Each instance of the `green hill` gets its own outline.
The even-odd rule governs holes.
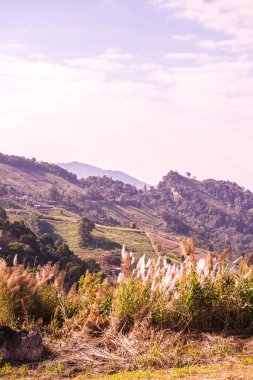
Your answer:
[[[230,249],[234,255],[253,252],[253,193],[229,181],[216,181],[212,179],[199,181],[195,178],[180,175],[176,172],[169,172],[155,188],[139,190],[134,186],[106,177],[90,177],[79,180],[75,175],[56,165],[16,156],[8,156],[0,154],[0,204],[8,209],[8,213],[16,217],[23,213],[28,216],[32,212],[36,213],[42,231],[48,231],[55,239],[60,238],[65,240],[79,253],[75,245],[75,233],[72,227],[81,215],[85,215],[99,225],[110,227],[119,228],[118,235],[121,228],[131,228],[157,235],[160,242],[162,253],[166,251],[167,243],[163,245],[162,233],[164,239],[177,242],[179,237],[195,235],[201,248],[217,252],[221,251],[226,247]],[[116,239],[114,232],[111,247],[107,239],[98,239],[100,247],[103,251],[114,252],[122,240]],[[90,251],[94,251],[94,247],[90,247]],[[102,240],[105,245],[101,247]]]

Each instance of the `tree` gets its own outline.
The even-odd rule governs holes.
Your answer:
[[[4,208],[0,207],[0,227],[4,227],[8,225],[8,217]]]
[[[85,216],[86,217],[82,217],[79,222],[78,230],[79,246],[82,247],[87,246],[89,243],[91,239],[91,233],[95,227],[95,223]]]

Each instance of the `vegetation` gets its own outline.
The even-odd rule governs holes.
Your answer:
[[[70,173],[66,170],[54,164],[50,164],[46,162],[37,162],[35,158],[29,159],[22,157],[11,155],[13,156],[5,155],[0,153],[0,163],[12,166],[36,171],[38,170],[45,171],[49,173],[55,174],[60,177],[66,179],[71,182],[75,183],[79,183],[78,182],[76,175],[72,173]]]
[[[86,217],[82,217],[79,222],[78,229],[79,246],[81,247],[85,247],[86,246],[90,243],[91,239],[91,233],[94,229],[95,227],[95,223],[88,218]]]
[[[78,228],[79,216],[72,212],[54,207],[56,208],[37,211],[26,210],[18,215],[9,215],[14,222],[17,218],[24,219],[27,226],[38,235],[46,233],[50,235],[55,243],[59,239],[69,246],[70,250],[83,259],[92,258],[101,264],[108,256],[115,256],[119,257],[123,243],[129,250],[133,251],[136,257],[140,257],[145,253],[149,256],[154,256],[155,254],[148,236],[142,230],[122,227],[113,227],[101,225],[96,225],[91,234],[91,239],[86,247],[79,247]]]
[[[149,239],[143,231],[135,229],[128,228],[114,227],[110,227],[98,225],[97,226],[93,233],[93,241],[96,247],[101,248],[107,249],[113,253],[120,252],[122,246],[125,245],[129,251],[133,251],[137,258],[141,257],[145,253],[149,257],[155,256],[155,253],[153,249]]]
[[[252,228],[253,216],[253,194],[234,183],[227,181],[218,181],[212,180],[198,181],[188,173],[185,177],[175,172],[168,173],[156,188],[137,190],[134,186],[106,177],[94,177],[78,180],[75,175],[53,164],[45,163],[14,156],[0,155],[0,197],[1,205],[13,210],[41,210],[48,207],[56,207],[75,213],[77,217],[84,215],[98,224],[117,227],[129,227],[133,226],[146,230],[156,229],[173,235],[196,235],[201,247],[216,252],[222,250],[225,246],[230,249],[231,254],[240,253],[248,253],[253,251],[253,232]],[[39,233],[43,228],[34,214],[35,233]]]
[[[60,306],[60,300],[64,298],[65,294],[63,283],[65,275],[64,272],[59,273],[58,266],[49,264],[43,267],[39,267],[36,271],[26,270],[23,265],[18,265],[15,257],[14,264],[11,268],[6,263],[2,258],[0,262],[0,271],[1,275],[0,286],[0,324],[14,327],[29,326],[35,321],[40,321],[43,323],[50,323],[56,311]]]
[[[36,268],[40,265],[46,264],[50,262],[54,264],[59,262],[60,269],[64,269],[66,272],[66,281],[70,284],[77,281],[87,270],[98,271],[99,267],[95,260],[90,260],[84,261],[80,259],[69,249],[68,245],[60,240],[54,242],[49,234],[45,233],[38,236],[27,227],[23,221],[18,221],[10,222],[3,208],[0,208],[0,258],[3,258],[10,266],[16,256],[19,263],[23,263],[25,268]]]
[[[134,379],[149,373],[150,378],[156,374],[151,369],[175,368],[171,375],[188,374],[198,374],[196,366],[227,360],[241,368],[252,364],[247,353],[247,342],[230,335],[237,332],[245,335],[253,333],[253,267],[243,258],[231,263],[227,260],[227,250],[216,258],[210,254],[198,261],[195,256],[196,244],[194,237],[181,241],[181,246],[183,261],[177,265],[159,257],[146,259],[145,255],[135,262],[134,255],[123,248],[121,272],[118,278],[114,276],[106,277],[100,273],[87,273],[80,277],[77,286],[68,287],[65,278],[65,272],[59,270],[59,265],[48,264],[32,268],[18,263],[16,256],[12,266],[8,266],[4,258],[0,262],[0,324],[4,324],[17,328],[24,326],[30,328],[35,326],[43,331],[48,347],[55,355],[54,362],[43,361],[40,366],[49,377],[72,376],[77,371],[93,373],[140,370],[130,376]],[[200,374],[209,373],[209,368],[203,366]],[[165,380],[167,374],[160,372]],[[79,379],[85,379],[85,375],[80,375]],[[7,220],[2,212],[3,220]],[[226,337],[225,332],[230,334]]]

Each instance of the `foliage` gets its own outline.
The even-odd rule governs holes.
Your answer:
[[[192,238],[182,242],[181,246],[185,259],[179,264],[171,264],[161,258],[147,260],[144,255],[136,264],[132,253],[122,250],[122,270],[120,276],[107,278],[100,273],[92,274],[88,272],[81,277],[77,286],[66,287],[65,272],[59,270],[59,266],[50,264],[32,269],[17,264],[16,257],[12,266],[8,266],[4,260],[0,260],[0,324],[6,324],[17,328],[21,327],[41,326],[51,337],[55,351],[55,362],[45,365],[46,373],[53,375],[70,376],[73,365],[86,371],[109,372],[113,371],[171,367],[182,368],[192,374],[191,366],[200,363],[209,363],[215,360],[227,359],[235,352],[242,352],[249,342],[239,343],[232,337],[223,338],[209,333],[213,331],[252,333],[253,309],[253,267],[243,258],[232,263],[226,262],[227,252],[223,252],[217,259],[207,255],[199,260],[194,256],[195,240]],[[241,357],[245,366],[251,366],[251,361],[247,357]],[[44,236],[44,242],[50,244],[49,236]],[[181,373],[178,369],[175,375]]]
[[[7,224],[8,226],[8,219],[5,209],[2,207],[0,207],[0,228],[4,228]]]
[[[146,204],[157,209],[164,220],[167,224],[167,230],[186,235],[195,234],[202,247],[214,251],[222,250],[226,245],[231,251],[245,253],[253,250],[253,231],[252,227],[253,217],[251,210],[253,207],[253,193],[229,181],[216,181],[212,179],[203,181],[199,181],[192,178],[187,178],[175,172],[171,171],[165,176],[156,189],[152,189],[145,194],[146,200]]]
[[[82,322],[88,327],[94,330],[104,328],[108,325],[108,318],[111,313],[113,292],[113,288],[109,282],[109,281],[104,279],[101,273],[93,274],[88,273],[80,278],[78,291],[79,299],[79,317]]]
[[[25,267],[31,267],[35,268],[40,265],[44,265],[50,262],[54,263],[59,263],[60,269],[66,270],[66,281],[70,284],[77,282],[82,275],[88,270],[98,272],[99,267],[95,260],[89,260],[85,261],[80,259],[69,249],[68,245],[59,240],[55,242],[53,240],[49,234],[44,234],[37,236],[27,227],[23,221],[16,221],[12,223],[7,219],[5,222],[5,234],[0,241],[0,258],[3,258],[10,266],[17,254],[19,263],[23,263]]]
[[[87,246],[91,240],[91,233],[95,227],[95,223],[85,216],[81,218],[79,222],[78,231],[79,245],[82,247]]]
[[[144,315],[149,315],[151,323],[161,326],[166,326],[172,329],[185,329],[210,330],[215,329],[220,330],[253,329],[253,266],[248,266],[244,259],[238,265],[238,261],[229,266],[225,266],[226,251],[217,259],[213,259],[210,254],[196,262],[193,249],[196,243],[193,239],[189,239],[182,244],[183,252],[186,256],[186,260],[179,265],[167,263],[167,260],[153,259],[146,261],[144,255],[139,261],[135,269],[132,264],[133,256],[123,250],[123,261],[122,272],[119,278],[120,283],[115,295],[113,306],[114,313],[119,319],[118,327],[121,328],[130,321],[132,326],[135,319],[142,319]]]
[[[0,163],[31,170],[43,170],[47,172],[55,174],[73,183],[78,183],[78,181],[76,175],[72,173],[70,173],[66,170],[58,166],[59,165],[52,164],[45,162],[37,162],[35,158],[29,159],[22,157],[11,155],[5,155],[0,153]]]

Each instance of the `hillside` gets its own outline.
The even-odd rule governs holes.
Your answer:
[[[76,174],[79,179],[83,178],[87,178],[91,176],[96,176],[101,177],[105,176],[111,178],[116,181],[121,181],[125,183],[130,184],[134,186],[138,189],[143,189],[147,184],[121,171],[109,170],[102,169],[94,166],[74,161],[75,162],[63,163],[57,164],[64,169],[65,169],[72,173]]]
[[[200,181],[193,178],[184,177],[176,172],[170,172],[159,184],[157,188],[149,192],[146,197],[146,204],[155,209],[167,224],[167,231],[172,231],[181,234],[195,234],[202,246],[212,251],[217,251],[227,247],[236,252],[243,253],[253,251],[253,215],[252,211],[253,207],[253,193],[236,184],[229,181],[218,181],[211,179]]]
[[[202,181],[181,175],[176,172],[169,172],[155,188],[139,190],[134,186],[106,177],[98,177],[94,176],[79,180],[75,175],[55,165],[46,163],[39,163],[34,159],[30,160],[20,157],[0,155],[0,205],[8,209],[10,214],[24,213],[28,215],[32,210],[37,214],[37,218],[42,221],[42,232],[49,232],[53,235],[67,241],[77,251],[72,242],[67,240],[72,230],[70,222],[77,221],[80,215],[86,215],[98,225],[110,227],[112,231],[118,231],[120,236],[120,229],[135,229],[145,232],[148,237],[153,236],[154,241],[162,253],[166,254],[171,246],[183,236],[195,235],[201,248],[219,252],[227,246],[234,255],[253,252],[253,193],[230,181],[218,181],[211,179]],[[110,253],[115,252],[116,244],[121,244],[121,240],[115,238],[115,233],[109,250],[107,243],[101,249]]]
[[[136,255],[136,257],[139,257],[145,253],[148,256],[154,256],[156,253],[153,248],[150,238],[141,230],[128,228],[104,226],[98,224],[92,234],[92,241],[87,248],[80,248],[78,244],[78,225],[79,215],[56,207],[42,210],[36,212],[40,224],[41,232],[48,232],[55,240],[62,239],[77,255],[83,259],[95,259],[101,266],[107,263],[107,257],[113,255],[119,257],[123,245],[125,244],[129,250],[133,251]],[[28,209],[21,214],[25,219],[29,221]]]

